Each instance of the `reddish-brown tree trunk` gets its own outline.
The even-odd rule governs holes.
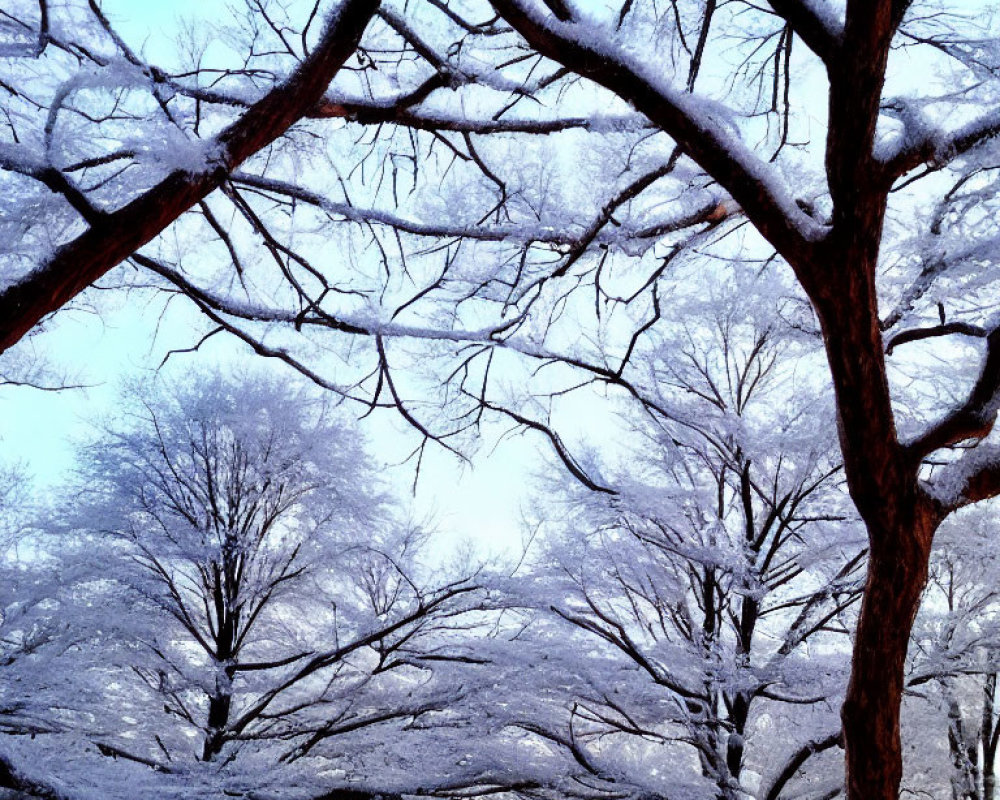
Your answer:
[[[902,751],[899,725],[905,662],[912,627],[927,576],[932,538],[941,516],[937,505],[918,487],[917,468],[897,439],[878,322],[874,277],[882,210],[859,202],[855,210],[866,224],[847,226],[852,235],[830,242],[831,257],[822,273],[828,276],[826,286],[813,287],[813,300],[823,328],[837,403],[840,440],[850,494],[867,528],[870,546],[868,574],[855,640],[851,676],[842,712],[848,800],[897,800],[902,773]],[[859,229],[869,229],[866,238],[856,234]]]
[[[901,520],[896,530],[872,532],[868,576],[854,646],[851,678],[842,710],[843,731],[846,751],[846,779],[848,800],[893,800],[897,799],[902,773],[902,753],[899,723],[904,677],[904,667],[911,630],[927,575],[931,542],[937,520],[917,502],[913,510],[913,517]]]

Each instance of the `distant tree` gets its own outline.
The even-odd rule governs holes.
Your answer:
[[[132,391],[102,436],[85,449],[75,526],[91,548],[93,602],[105,607],[106,650],[93,658],[96,679],[108,683],[111,709],[102,711],[103,724],[87,733],[104,753],[150,765],[165,773],[191,771],[190,760],[238,762],[259,780],[278,781],[277,766],[337,751],[352,781],[390,782],[389,775],[366,772],[365,761],[391,737],[452,717],[461,689],[447,670],[452,660],[453,628],[475,627],[471,614],[482,602],[472,573],[438,583],[420,561],[425,534],[399,520],[356,429],[325,405],[262,374],[236,379],[201,373],[180,383],[147,385]],[[401,739],[387,749],[403,759]]]
[[[908,696],[904,702],[909,766],[904,785],[914,791],[949,792],[954,800],[994,800],[996,793],[997,748],[1000,741],[1000,697],[997,693],[998,657],[1000,653],[1000,625],[996,624],[1000,606],[1000,559],[995,542],[997,521],[995,508],[969,509],[943,525],[938,534],[925,596],[915,627],[907,673]]]
[[[760,304],[761,282],[739,277],[715,285],[712,297],[675,298],[675,323],[649,339],[635,357],[646,362],[653,386],[643,395],[659,414],[631,416],[643,446],[627,446],[597,472],[611,495],[569,483],[549,504],[547,555],[531,580],[542,617],[519,638],[546,653],[541,687],[516,725],[565,752],[566,762],[552,772],[572,775],[579,793],[610,797],[624,785],[665,798],[683,784],[693,797],[775,799],[810,787],[820,795],[841,786],[838,769],[816,768],[814,755],[836,751],[841,739],[837,714],[849,661],[850,635],[863,585],[865,546],[842,485],[831,420],[822,403],[823,382],[788,369],[816,346],[781,320],[781,309]],[[579,661],[577,681],[563,681],[554,676],[572,672]]]
[[[74,642],[67,634],[65,611],[70,592],[65,587],[73,582],[78,566],[64,563],[46,553],[44,540],[32,527],[31,480],[19,465],[3,465],[0,469],[0,736],[7,741],[29,739],[41,734],[55,734],[64,729],[66,707],[76,702],[84,706],[96,697],[74,697],[59,684],[81,667],[80,659],[69,652]],[[0,746],[0,788],[22,793],[26,796],[57,800],[59,793],[16,755],[11,755],[6,747]]]

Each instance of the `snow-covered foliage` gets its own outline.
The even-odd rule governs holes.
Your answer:
[[[621,462],[599,470],[615,495],[590,492],[575,482],[549,487],[540,526],[549,536],[523,591],[535,603],[539,617],[518,639],[545,654],[539,674],[545,685],[515,724],[577,762],[570,770],[574,794],[604,796],[626,785],[638,795],[717,798],[770,797],[789,790],[822,792],[839,784],[837,710],[846,675],[853,613],[863,582],[863,538],[840,485],[839,466],[832,457],[834,428],[816,395],[823,382],[787,371],[790,355],[807,358],[811,348],[769,308],[756,307],[757,291],[774,290],[751,281],[725,281],[725,270],[710,296],[677,301],[675,322],[638,353],[662,391],[630,414],[643,446],[622,449]],[[562,764],[551,773],[567,774]]]
[[[438,778],[432,759],[425,774],[403,755],[411,736],[414,755],[423,751],[423,731],[461,725],[462,670],[471,667],[463,642],[486,619],[474,569],[439,577],[422,560],[427,534],[404,520],[383,486],[356,427],[321,400],[260,373],[238,377],[199,373],[177,383],[158,381],[132,388],[103,432],[81,452],[80,483],[63,518],[61,557],[75,569],[60,576],[59,608],[46,598],[41,606],[60,621],[62,649],[70,648],[73,674],[56,670],[54,660],[26,671],[45,678],[55,720],[37,741],[46,758],[75,739],[77,765],[71,770],[48,765],[52,778],[38,780],[77,793],[110,767],[90,762],[113,759],[139,765],[147,791],[206,796],[219,792],[279,791],[309,797],[338,786],[398,792]],[[21,622],[20,659],[46,643],[43,629]],[[389,762],[383,752],[390,741],[400,754]],[[32,592],[10,584],[26,604]],[[15,682],[6,691],[25,693]]]
[[[964,511],[939,530],[924,602],[915,625],[907,674],[908,696],[903,709],[906,713],[907,763],[906,785],[939,795],[974,800],[986,800],[994,796],[997,747],[1000,740],[997,683],[1000,631],[997,621],[1000,610],[1000,594],[996,591],[1000,577],[1000,551],[996,545],[997,516],[994,508],[982,507]]]
[[[436,577],[420,567],[421,534],[397,520],[353,429],[305,396],[218,378],[136,402],[90,447],[63,544],[5,563],[12,674],[38,688],[7,690],[10,727],[38,724],[37,738],[79,741],[172,792],[347,785],[397,792],[776,797],[787,791],[833,797],[839,777],[813,765],[832,755],[865,544],[840,484],[840,464],[870,538],[872,575],[908,607],[864,605],[860,654],[893,638],[891,664],[869,663],[862,681],[899,674],[935,529],[950,512],[1000,493],[995,421],[1000,405],[996,211],[1000,17],[989,2],[454,0],[252,1],[148,47],[97,0],[10,0],[0,11],[0,325],[4,348],[127,259],[134,265],[106,281],[188,298],[208,322],[187,345],[224,333],[365,411],[394,406],[418,439],[469,454],[474,436],[495,423],[537,435],[577,483],[538,510],[547,542],[529,583],[495,581],[512,610],[491,619],[469,573]],[[941,702],[912,708],[948,720],[926,750],[951,760],[955,797],[972,792],[966,700],[976,679],[996,695],[984,620],[994,611],[988,578],[950,569],[946,547],[933,563],[930,599],[908,664],[910,688],[939,686]],[[899,689],[856,696],[844,743],[893,793],[899,777],[863,750],[867,730],[895,749]],[[14,351],[0,374],[37,383],[36,361]],[[28,723],[28,693],[48,712]]]

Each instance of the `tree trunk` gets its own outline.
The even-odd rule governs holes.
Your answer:
[[[212,761],[221,751],[222,747],[225,742],[224,733],[229,720],[232,698],[231,691],[219,685],[209,701],[208,728],[203,748],[202,761]]]
[[[223,553],[223,565],[212,564],[214,583],[212,597],[216,615],[215,624],[216,628],[214,661],[216,670],[214,691],[210,694],[206,733],[202,757],[202,761],[210,761],[219,754],[226,740],[226,731],[229,721],[233,695],[232,686],[232,662],[236,655],[238,614],[232,610],[237,607],[236,598],[238,590],[231,579],[231,570],[232,548],[227,548],[228,552]]]
[[[996,721],[994,717],[997,682],[997,673],[991,673],[986,676],[983,694],[982,720],[980,730],[980,735],[982,750],[982,794],[983,800],[995,800],[995,767],[997,740]]]
[[[742,764],[745,754],[745,736],[752,695],[746,691],[739,691],[731,700],[730,720],[733,732],[729,737],[727,753],[727,764],[731,778],[738,783],[742,772]],[[760,577],[757,567],[757,553],[754,546],[758,533],[755,523],[750,460],[743,460],[741,452],[737,457],[740,462],[740,503],[744,524],[744,553],[746,560],[745,568],[749,573]],[[755,597],[745,594],[740,598],[740,614],[736,649],[740,667],[749,668],[754,633],[760,614],[760,603]]]
[[[956,696],[951,679],[941,679],[940,684],[948,707],[948,733],[949,753],[952,763],[953,771],[951,780],[953,800],[982,800],[979,790],[980,785],[978,764],[979,734],[970,739],[959,701]]]
[[[842,717],[847,769],[846,778],[848,800],[896,800],[902,775],[902,753],[899,724],[904,678],[904,665],[912,626],[927,576],[931,541],[937,521],[932,514],[914,507],[909,524],[901,523],[895,530],[872,535],[868,574],[855,641],[851,677],[842,711]]]
[[[897,800],[902,773],[902,754],[899,725],[905,662],[911,630],[927,577],[932,537],[942,515],[938,505],[918,487],[918,464],[913,462],[897,438],[885,365],[874,278],[880,232],[880,208],[865,208],[861,202],[855,211],[868,221],[831,244],[830,256],[822,268],[811,272],[827,276],[826,283],[814,285],[810,293],[822,327],[837,403],[839,436],[850,495],[866,526],[870,545],[868,571],[854,645],[851,676],[842,712],[848,800]],[[858,230],[867,230],[867,236],[856,235]]]

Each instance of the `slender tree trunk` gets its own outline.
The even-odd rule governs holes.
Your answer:
[[[961,706],[956,696],[950,679],[942,679],[940,684],[948,706],[948,733],[949,753],[953,767],[951,783],[953,800],[981,800],[978,762],[979,732],[970,740],[969,731],[964,719]]]
[[[737,782],[740,778],[742,771],[742,764],[745,752],[745,733],[750,707],[748,692],[739,692],[733,700],[733,708],[731,714],[731,722],[734,730],[729,736],[727,742],[727,764],[730,776]]]
[[[990,673],[986,678],[983,693],[983,704],[980,734],[982,750],[982,794],[983,800],[995,800],[995,766],[997,742],[996,721],[994,716],[997,681],[997,673]]]
[[[225,741],[224,732],[229,720],[232,700],[232,692],[225,686],[221,678],[217,682],[216,690],[209,700],[208,727],[203,748],[202,761],[211,761],[219,754]]]
[[[206,734],[203,748],[202,761],[211,761],[219,754],[226,741],[226,731],[229,721],[233,695],[231,663],[236,655],[238,616],[233,610],[236,606],[235,598],[238,590],[231,579],[232,548],[228,546],[223,555],[223,566],[213,565],[215,585],[212,598],[214,603],[216,615],[215,661],[216,671],[214,692],[210,695]]]
[[[745,753],[745,742],[746,726],[749,716],[751,697],[748,691],[740,691],[732,698],[730,720],[734,731],[729,737],[727,748],[727,764],[730,775],[738,782],[742,772],[742,764]],[[754,543],[757,537],[750,472],[751,465],[749,460],[744,461],[740,453],[740,500],[744,524],[745,567],[748,573],[758,575],[756,561],[757,553],[754,549]],[[744,668],[749,667],[753,638],[760,612],[760,602],[752,596],[743,595],[740,600],[740,616],[737,634],[737,657]]]

